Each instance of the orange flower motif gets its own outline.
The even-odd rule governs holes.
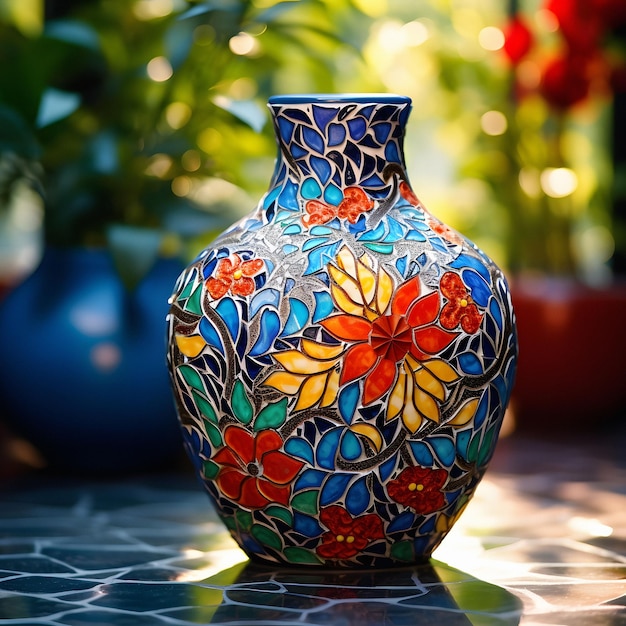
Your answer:
[[[337,255],[335,262],[327,266],[331,282],[330,289],[334,304],[341,311],[322,320],[318,323],[341,344],[317,342],[303,338],[300,347],[278,352],[271,355],[283,368],[272,372],[263,383],[286,394],[297,396],[296,411],[314,406],[330,406],[338,399],[341,386],[363,379],[361,402],[366,405],[378,400],[386,394],[386,420],[392,420],[399,416],[407,429],[413,434],[419,429],[425,419],[439,423],[441,417],[440,408],[448,394],[448,385],[458,380],[459,375],[451,365],[436,356],[451,344],[458,334],[441,328],[438,324],[441,294],[436,290],[421,296],[421,282],[417,276],[396,287],[393,279],[383,267],[376,268],[373,260],[367,253],[358,258],[345,245]],[[380,433],[370,425],[359,424],[369,430],[359,432],[369,438],[375,447],[380,446]]]
[[[460,325],[463,330],[469,334],[476,333],[482,322],[483,317],[480,313],[476,305],[473,301],[469,291],[457,274],[452,272],[446,272],[441,279],[440,285],[441,291],[448,301],[441,311],[440,320],[443,327],[450,330],[454,329]]]
[[[234,254],[229,257],[221,259],[216,268],[215,275],[207,279],[206,284],[208,291],[212,298],[218,299],[225,295],[229,290],[233,295],[246,296],[251,295],[254,291],[255,287],[255,283],[252,277],[259,273],[264,268],[264,263],[262,259],[254,259],[243,261],[239,255]]]
[[[372,541],[384,538],[383,524],[380,518],[374,514],[369,514],[354,518],[341,506],[335,505],[320,510],[320,521],[330,530],[322,536],[322,543],[315,549],[321,557],[327,559],[350,559],[366,548]]]
[[[374,207],[374,203],[360,187],[349,187],[344,190],[344,195],[343,199],[338,206],[330,205],[318,200],[311,200],[306,203],[305,207],[307,214],[302,219],[306,226],[312,226],[327,223],[337,216],[341,219],[346,219],[352,224],[356,223],[361,213],[369,211]]]
[[[274,430],[262,430],[254,436],[239,426],[233,425],[227,427],[224,433],[225,447],[219,450],[211,459],[222,467],[216,479],[217,487],[224,496],[238,503],[245,508],[254,509],[262,508],[271,503],[279,503],[287,507],[291,493],[291,483],[303,467],[303,463],[280,451],[283,443],[282,438]]]
[[[454,244],[459,245],[463,244],[463,238],[458,233],[448,226],[444,224],[432,215],[428,214],[426,216],[426,220],[430,228],[441,237],[447,241]]]
[[[389,482],[387,489],[389,496],[397,502],[413,509],[419,514],[428,514],[443,508],[447,502],[441,490],[447,479],[448,475],[444,469],[431,469],[419,467],[408,467],[403,470],[396,479]]]
[[[419,277],[414,277],[399,287],[391,301],[390,312],[372,320],[347,313],[341,313],[322,320],[320,324],[334,337],[351,344],[345,354],[339,384],[343,385],[364,376],[363,403],[368,404],[378,399],[391,389],[396,378],[398,366],[408,354],[418,361],[423,361],[440,352],[452,342],[456,335],[445,331],[434,325],[439,313],[439,295],[436,291],[419,298],[420,288]]]
[[[419,206],[420,202],[418,198],[413,191],[407,182],[403,180],[400,182],[399,189],[401,196],[409,203],[414,206]]]

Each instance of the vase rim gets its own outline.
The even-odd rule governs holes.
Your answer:
[[[411,98],[407,96],[387,93],[311,93],[304,94],[291,94],[277,95],[270,97],[268,101],[270,105],[295,104],[324,103],[353,103],[392,104],[411,104]]]

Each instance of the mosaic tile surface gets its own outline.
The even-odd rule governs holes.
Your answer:
[[[0,623],[40,626],[249,624],[270,625],[433,624],[495,626],[521,625],[612,626],[626,625],[626,465],[619,442],[611,442],[614,451],[588,444],[572,447],[511,438],[500,442],[493,465],[461,520],[436,552],[432,566],[372,572],[334,572],[273,569],[251,564],[225,531],[205,495],[188,472],[109,482],[46,479],[39,475],[24,477],[0,488]]]

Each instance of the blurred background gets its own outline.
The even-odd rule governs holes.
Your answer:
[[[511,430],[545,428],[546,420],[556,431],[587,430],[590,419],[612,425],[624,414],[623,366],[618,357],[626,346],[622,307],[626,304],[626,149],[623,142],[626,94],[626,4],[621,0],[305,0],[282,2],[273,0],[1,0],[0,11],[0,286],[7,302],[51,250],[104,248],[109,252],[124,290],[135,291],[161,258],[188,261],[221,230],[254,207],[271,178],[276,147],[265,104],[270,95],[309,92],[392,92],[410,96],[414,102],[405,145],[409,179],[425,207],[484,249],[508,274],[518,312],[521,357]],[[1,372],[30,370],[43,343],[27,344],[39,321],[10,322],[0,316],[0,333],[19,337],[19,345],[0,351]],[[27,435],[8,455],[28,456],[34,437],[22,427],[25,395],[21,390],[17,409],[6,384],[0,388],[0,415],[11,429]],[[111,340],[98,353],[90,343],[88,360],[102,375],[116,368],[124,351]],[[29,386],[51,377],[30,372]],[[76,382],[64,398],[77,402]],[[53,395],[47,407],[63,402]]]

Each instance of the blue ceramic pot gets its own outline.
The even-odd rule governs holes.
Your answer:
[[[3,417],[14,430],[35,445],[52,466],[63,469],[96,472],[123,472],[150,469],[172,459],[182,444],[169,389],[163,350],[164,345],[163,322],[167,312],[167,295],[182,266],[179,261],[161,259],[133,292],[128,292],[120,281],[107,251],[101,250],[48,248],[36,272],[6,296],[0,305],[0,404]]]
[[[189,266],[176,285],[169,320],[170,344],[169,361],[174,389],[190,455],[225,524],[252,558],[272,563],[329,567],[387,567],[426,560],[460,515],[484,473],[495,446],[514,377],[517,348],[513,314],[505,276],[481,250],[427,212],[408,184],[402,144],[411,101],[406,97],[359,94],[340,96],[283,96],[269,100],[280,153],[268,191],[253,212],[222,235]]]

